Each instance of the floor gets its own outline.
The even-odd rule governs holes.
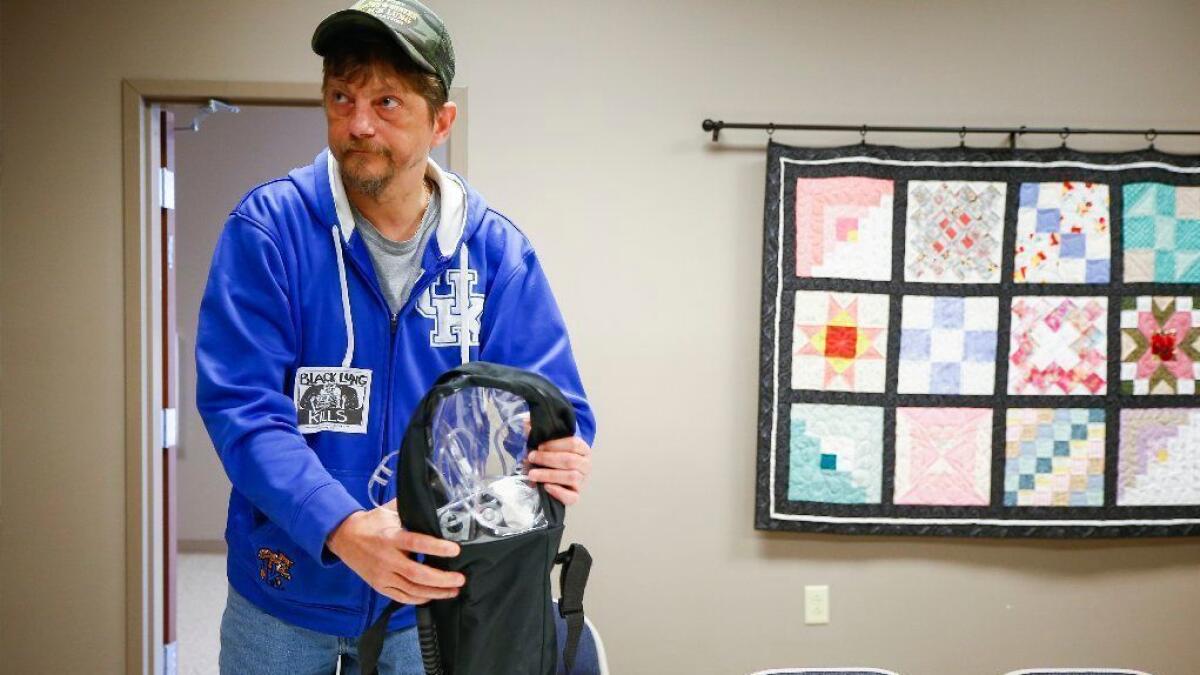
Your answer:
[[[220,622],[227,596],[227,585],[224,553],[189,553],[178,554],[177,596],[178,602],[177,659],[179,675],[214,675],[218,673],[219,635]]]

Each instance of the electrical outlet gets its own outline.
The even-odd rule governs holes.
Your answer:
[[[810,625],[817,624],[829,624],[830,618],[829,585],[816,585],[814,586],[805,586],[805,623]]]

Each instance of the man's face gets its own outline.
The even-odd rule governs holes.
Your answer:
[[[415,171],[422,172],[431,147],[441,142],[449,132],[449,124],[442,132],[439,118],[431,121],[428,103],[389,67],[376,64],[366,81],[353,83],[330,77],[324,90],[324,109],[327,117],[328,143],[338,162],[343,183],[347,188],[377,199],[388,187],[396,176]]]

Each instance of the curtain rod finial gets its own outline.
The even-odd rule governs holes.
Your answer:
[[[712,140],[715,142],[719,140],[719,134],[724,125],[723,121],[714,121],[711,119],[705,119],[702,123],[702,129],[705,131],[712,131]]]

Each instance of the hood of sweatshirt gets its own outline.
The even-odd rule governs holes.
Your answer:
[[[324,148],[315,158],[313,164],[292,170],[287,176],[296,186],[307,206],[319,216],[319,221],[328,228],[337,224],[342,240],[349,244],[355,235],[355,224],[338,168],[338,164],[330,149]],[[443,169],[430,157],[426,166],[426,175],[432,179],[439,188],[441,201],[441,215],[436,234],[439,254],[443,259],[453,255],[459,243],[470,238],[479,226],[487,207],[480,195],[470,188],[460,176]]]

